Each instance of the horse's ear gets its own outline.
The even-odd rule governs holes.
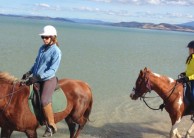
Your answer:
[[[147,67],[146,68],[145,66],[144,71],[147,71]]]
[[[140,75],[143,75],[143,70],[140,70]]]

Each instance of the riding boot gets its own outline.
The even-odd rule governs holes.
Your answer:
[[[194,114],[191,115],[191,119],[194,123]]]
[[[51,137],[52,135],[53,134],[57,132],[57,128],[55,123],[54,120],[54,116],[52,108],[52,104],[50,102],[49,104],[43,107],[43,111],[45,119],[47,123],[48,124],[44,134],[43,137]]]

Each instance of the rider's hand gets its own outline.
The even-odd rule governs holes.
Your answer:
[[[22,80],[26,80],[28,77],[29,79],[29,77],[32,73],[29,71],[22,76]]]
[[[187,73],[184,72],[180,73],[181,78],[182,77],[185,77],[187,75],[185,74]]]
[[[177,82],[181,83],[185,83],[189,81],[189,78],[185,76],[186,77],[184,77],[177,79]]]
[[[28,85],[30,85],[40,81],[41,80],[40,76],[32,76],[34,77],[30,77],[28,81],[25,83]]]

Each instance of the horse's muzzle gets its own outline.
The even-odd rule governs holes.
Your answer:
[[[137,97],[133,91],[130,95],[130,98],[133,100],[137,100],[138,99],[138,95]]]

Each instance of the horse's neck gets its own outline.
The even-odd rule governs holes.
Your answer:
[[[19,110],[21,109],[20,107],[24,106],[24,102],[27,106],[27,103],[25,102],[29,101],[25,99],[28,99],[29,89],[26,85],[22,86],[18,83],[15,84],[5,83],[3,85],[1,84],[0,90],[1,94],[0,95],[0,99],[3,99],[4,102],[0,102],[0,108],[1,112],[0,113],[3,111],[6,115],[7,112],[9,112],[9,115],[14,114],[15,114],[15,109]],[[14,110],[8,110],[7,106],[8,107],[11,109],[13,109],[10,107],[13,107]],[[14,108],[15,106],[18,108]]]
[[[175,83],[169,83],[171,82],[165,79],[163,78],[165,77],[161,76],[152,75],[150,78],[150,82],[152,90],[153,90],[163,99],[169,96],[170,93],[173,88],[174,84]]]

